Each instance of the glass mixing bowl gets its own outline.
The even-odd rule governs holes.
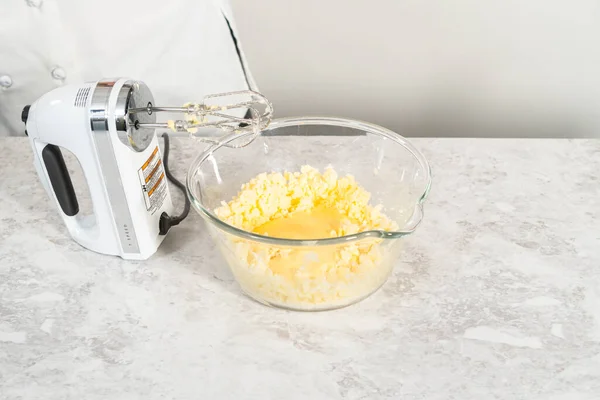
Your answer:
[[[386,281],[399,257],[403,237],[415,231],[423,217],[423,203],[430,189],[431,177],[429,165],[424,156],[402,136],[376,125],[347,119],[315,117],[311,118],[287,118],[275,120],[247,146],[238,148],[228,147],[248,142],[253,132],[227,135],[219,144],[210,146],[193,161],[187,176],[187,192],[193,206],[207,222],[211,236],[222,253],[238,283],[246,294],[264,304],[295,310],[322,310],[342,307],[360,301],[376,291]],[[371,194],[370,205],[383,205],[382,212],[400,227],[397,231],[367,231],[341,237],[310,240],[283,239],[261,235],[240,229],[226,223],[217,217],[214,211],[223,202],[229,202],[239,191],[242,185],[261,173],[272,172],[299,171],[305,164],[323,171],[331,165],[340,177],[348,174],[353,175],[357,183]]]

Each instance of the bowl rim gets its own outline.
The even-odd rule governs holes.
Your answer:
[[[210,145],[193,160],[186,175],[186,193],[192,205],[200,215],[220,229],[228,233],[241,238],[266,244],[284,246],[313,246],[345,244],[367,238],[388,239],[396,239],[413,233],[422,221],[424,216],[423,205],[430,191],[432,182],[430,165],[424,155],[404,137],[397,133],[381,126],[363,121],[351,119],[325,116],[305,116],[301,117],[288,117],[275,119],[257,135],[261,136],[266,132],[273,131],[280,128],[299,125],[315,125],[338,126],[366,131],[370,133],[379,135],[394,141],[407,149],[419,163],[424,170],[426,182],[425,188],[415,205],[413,215],[403,230],[395,231],[371,230],[333,238],[309,239],[288,239],[264,236],[238,228],[225,222],[216,216],[211,210],[204,207],[202,203],[191,190],[193,177],[199,166],[211,156],[218,149],[231,142],[255,134],[251,131],[243,133],[232,133],[225,136],[217,143]]]

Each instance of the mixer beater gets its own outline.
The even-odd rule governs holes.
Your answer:
[[[205,136],[197,135],[199,128],[216,128],[222,131],[240,133],[251,131],[256,135],[251,135],[250,139],[241,144],[225,144],[229,147],[242,147],[250,143],[258,133],[266,128],[272,119],[273,107],[267,98],[259,93],[251,90],[239,91],[211,94],[204,97],[201,103],[188,103],[180,107],[163,107],[155,106],[150,102],[144,107],[133,108],[129,110],[130,121],[135,129],[154,128],[168,129],[176,133],[186,133],[202,141],[218,144],[218,140],[211,139]],[[169,120],[163,123],[141,122],[134,116],[144,113],[151,115],[158,112],[177,113],[183,113],[186,120]],[[244,117],[236,116],[240,111],[245,113]]]

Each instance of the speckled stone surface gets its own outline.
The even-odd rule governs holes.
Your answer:
[[[414,141],[430,160],[435,178],[422,226],[406,240],[404,252],[391,278],[380,291],[359,304],[340,310],[318,313],[297,313],[268,308],[244,297],[205,233],[197,214],[169,234],[159,252],[146,262],[129,262],[113,257],[95,254],[78,246],[69,237],[33,171],[29,144],[23,138],[0,139],[2,153],[0,167],[0,399],[148,399],[478,399],[579,400],[600,398],[600,140],[497,139],[419,139]],[[200,147],[184,139],[173,141],[174,173],[182,177],[186,164]]]

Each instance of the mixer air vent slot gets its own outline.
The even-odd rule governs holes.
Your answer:
[[[85,87],[79,89],[76,95],[75,101],[74,102],[74,106],[77,107],[85,107],[90,90],[90,87]]]

